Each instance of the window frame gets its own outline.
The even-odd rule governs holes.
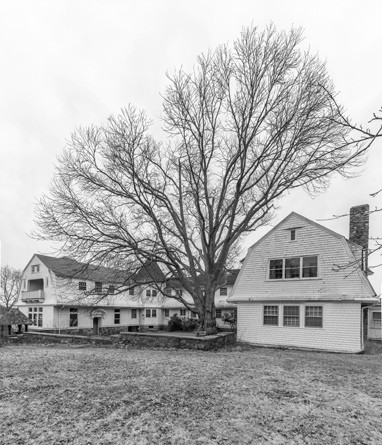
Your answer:
[[[295,228],[291,229],[290,230],[290,236],[289,240],[292,241],[296,241],[297,239],[297,232]]]
[[[228,289],[225,285],[225,287],[221,287],[220,290],[219,294],[221,295],[219,296],[228,296]]]
[[[108,294],[114,294],[115,292],[115,286],[114,284],[110,284],[108,287]]]
[[[222,317],[222,309],[215,309],[215,315],[216,319],[221,319]]]
[[[132,319],[136,319],[138,318],[137,315],[137,310],[136,308],[132,308],[131,311],[131,317]]]
[[[121,323],[121,310],[120,308],[116,308],[115,310],[114,308],[114,324],[116,324],[120,325]]]
[[[103,285],[103,283],[98,281],[99,282],[95,282],[94,288],[94,292],[97,293],[102,293]]]
[[[306,255],[294,256],[279,258],[270,258],[268,261],[266,280],[267,281],[277,282],[282,281],[288,281],[311,280],[315,280],[320,279],[320,269],[319,265],[320,263],[319,259],[319,255],[314,255]],[[299,277],[286,277],[286,261],[296,259],[299,258]],[[308,267],[304,267],[304,258],[317,258],[316,276],[304,276],[304,270],[308,269]],[[281,277],[277,278],[271,278],[271,271],[281,271]],[[280,262],[281,260],[282,267],[271,267],[271,261],[276,262],[276,261]],[[292,270],[292,267],[289,267],[288,270]],[[313,268],[310,265],[309,268]]]
[[[154,298],[157,297],[157,293],[158,293],[156,289],[151,288],[147,288],[146,291],[146,297]]]
[[[382,326],[382,315],[381,311],[372,311],[371,324],[371,328],[376,328],[380,329]],[[379,317],[374,318],[375,315],[378,315]]]
[[[43,327],[43,307],[39,306],[33,306],[28,308],[28,315],[29,319],[33,321],[37,327]]]
[[[31,271],[32,275],[34,273],[39,273],[40,271],[40,265],[38,264],[33,264],[35,265],[31,265]]]
[[[293,304],[293,305],[289,304],[287,305],[283,305],[283,327],[300,327],[300,321],[301,317],[300,312],[300,305]],[[292,308],[297,309],[297,315],[292,313],[288,314],[286,313],[286,309],[290,309]],[[297,320],[297,323],[290,323],[293,319]]]
[[[78,284],[78,290],[82,291],[86,291],[87,289],[87,282],[85,281],[79,281]]]
[[[269,305],[263,305],[263,326],[279,326],[279,316],[280,314],[279,305],[273,305],[267,304]],[[276,313],[266,313],[266,308],[276,308]],[[276,323],[266,322],[266,320],[271,322],[271,318],[276,318]],[[268,317],[267,319],[265,318]]]
[[[323,305],[305,305],[304,308],[304,327],[307,328],[319,328],[319,329],[323,328],[323,317],[324,313],[323,309]],[[307,315],[308,310],[313,308],[314,309],[315,308],[320,309],[321,315],[319,316],[311,315]],[[311,319],[316,319],[321,320],[321,325],[316,325],[312,324],[312,325],[307,324],[307,320],[313,320]]]
[[[145,313],[145,317],[148,318],[157,318],[157,309],[147,309],[146,307]]]
[[[185,317],[186,315],[186,308],[180,308],[180,315],[181,317]]]
[[[170,317],[170,313],[169,309],[164,309],[164,318],[168,318]]]
[[[78,308],[72,308],[69,308],[69,327],[78,327]]]

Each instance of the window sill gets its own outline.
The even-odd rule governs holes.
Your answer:
[[[314,277],[308,278],[310,277],[306,277],[302,278],[286,278],[274,279],[266,278],[265,282],[289,282],[308,281],[315,281],[324,279],[321,277]]]

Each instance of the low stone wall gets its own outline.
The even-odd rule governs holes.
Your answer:
[[[30,329],[29,332],[36,333],[44,333],[55,334],[70,335],[89,336],[93,335],[93,328],[80,328],[74,327],[76,328],[56,329],[47,329],[49,328],[41,329]],[[106,335],[106,336],[118,334],[121,332],[127,331],[129,327],[128,325],[124,325],[125,326],[101,327],[99,329],[99,335]]]
[[[219,333],[215,335],[202,337],[178,335],[175,333],[144,333],[122,332],[117,338],[113,338],[113,341],[120,345],[131,346],[141,348],[166,348],[187,349],[210,350],[223,348],[228,346],[232,346],[236,344],[236,336],[233,332],[227,333]]]
[[[29,332],[18,336],[19,342],[28,343],[36,343],[43,344],[50,343],[73,344],[81,344],[104,345],[112,345],[113,343],[110,337],[93,337],[77,335],[61,334],[48,333],[38,332]]]

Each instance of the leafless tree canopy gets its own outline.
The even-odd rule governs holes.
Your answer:
[[[315,193],[327,187],[332,173],[348,175],[362,163],[365,151],[379,134],[353,125],[336,102],[336,93],[323,63],[317,57],[299,49],[301,31],[278,32],[271,25],[264,32],[253,28],[244,30],[232,47],[224,46],[199,57],[192,73],[180,71],[168,76],[169,84],[163,96],[163,127],[169,137],[160,143],[154,140],[149,131],[150,124],[144,113],[130,105],[117,116],[111,116],[105,126],[80,129],[73,134],[58,164],[57,171],[49,194],[40,200],[37,210],[38,237],[63,242],[65,252],[76,258],[97,260],[109,264],[135,261],[142,264],[148,259],[158,261],[169,276],[175,276],[192,296],[199,316],[206,327],[215,325],[213,296],[231,256],[237,249],[243,235],[269,222],[278,199],[288,190],[301,187]]]
[[[21,277],[22,273],[21,270],[13,268],[7,265],[1,267],[0,272],[0,280],[1,278],[0,287],[0,304],[4,305],[8,309],[12,307],[16,301],[21,287]]]

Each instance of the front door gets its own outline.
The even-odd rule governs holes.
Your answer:
[[[97,318],[93,318],[93,335],[99,335],[99,322],[100,318],[96,317]]]

